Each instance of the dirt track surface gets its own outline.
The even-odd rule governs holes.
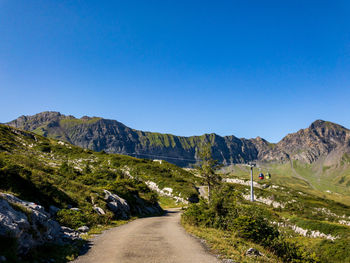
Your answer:
[[[86,254],[79,257],[73,262],[78,263],[178,263],[216,263],[220,262],[216,257],[207,252],[200,242],[186,233],[179,223],[180,219],[180,212],[176,211],[170,211],[166,216],[146,218],[139,219],[127,224],[107,231],[92,240],[92,247]]]

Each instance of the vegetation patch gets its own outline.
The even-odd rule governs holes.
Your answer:
[[[98,153],[55,140],[46,138],[27,132],[0,125],[0,191],[11,193],[21,199],[41,205],[48,211],[51,206],[56,206],[59,210],[54,217],[61,225],[75,229],[87,225],[90,229],[90,234],[97,233],[112,226],[116,226],[129,221],[118,220],[108,208],[105,198],[104,189],[108,190],[126,200],[130,206],[131,218],[144,216],[137,207],[157,205],[158,199],[158,194],[148,188],[144,181],[154,181],[162,187],[171,187],[174,194],[187,198],[198,194],[195,187],[197,179],[190,173],[174,165],[165,162],[161,164],[150,160],[139,159],[115,154]],[[53,258],[57,262],[66,262],[76,256],[79,250],[79,244],[64,247],[51,244],[43,248],[36,248],[20,262],[32,262],[38,259],[37,255],[43,254],[43,258]],[[9,242],[9,248],[5,247],[7,251],[16,250],[16,246]],[[22,212],[27,213],[25,208],[14,205],[14,208]],[[13,262],[19,261],[13,252],[13,259],[0,252]],[[76,125],[76,121],[67,121],[66,125]],[[104,214],[100,214],[94,209],[97,207],[103,210]],[[163,199],[168,205],[172,206],[172,201]]]
[[[223,185],[214,192],[212,200],[209,204],[203,201],[198,204],[191,205],[183,214],[182,219],[184,223],[194,227],[205,228],[213,228],[232,234],[236,238],[240,238],[246,242],[250,242],[260,246],[272,253],[283,262],[319,262],[319,260],[314,252],[298,243],[289,239],[289,237],[284,235],[284,232],[279,230],[275,224],[270,223],[283,220],[279,214],[275,212],[271,209],[258,204],[253,204],[244,200],[240,194],[233,185]]]

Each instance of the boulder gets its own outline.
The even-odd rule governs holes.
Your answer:
[[[77,230],[80,232],[84,232],[84,233],[89,231],[89,227],[87,226],[81,226],[83,227],[79,227]]]
[[[65,241],[69,241],[78,239],[82,239],[80,238],[80,234],[79,232],[72,229],[68,227],[62,226],[61,229],[62,236]]]
[[[23,207],[26,207],[32,210],[34,210],[38,211],[42,213],[46,213],[44,208],[41,206],[35,203],[31,202],[24,201],[18,198],[11,194],[1,193],[0,196],[4,199],[11,203],[17,204]]]
[[[257,249],[253,248],[249,248],[246,252],[245,255],[248,256],[262,256],[262,255]]]
[[[138,214],[143,215],[149,215],[160,214],[164,211],[163,210],[159,205],[158,203],[152,204],[149,203],[139,197],[140,196],[134,195],[135,201],[136,199],[136,204],[135,208],[136,208]]]
[[[93,209],[100,215],[105,215],[105,211],[101,208],[96,206],[95,205]]]
[[[105,198],[104,198],[107,202],[107,206],[114,214],[117,218],[124,219],[129,219],[130,217],[130,208],[127,202],[127,201],[115,194],[113,194],[107,190],[104,190],[105,196]]]
[[[14,237],[20,235],[21,230],[29,229],[30,225],[27,218],[25,214],[19,211],[14,210],[10,204],[5,200],[4,199],[0,199],[0,235],[6,235],[6,233],[12,233]]]

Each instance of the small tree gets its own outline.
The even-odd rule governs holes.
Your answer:
[[[213,159],[212,157],[211,146],[210,144],[206,144],[205,146],[201,147],[198,154],[200,159],[199,171],[201,176],[204,180],[206,184],[208,187],[208,200],[210,204],[211,198],[211,192],[214,187],[220,184],[221,180],[221,178],[217,173],[216,175],[215,170],[217,170],[219,166],[218,161]]]

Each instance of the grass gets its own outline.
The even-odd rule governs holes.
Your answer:
[[[184,204],[180,202],[176,202],[173,198],[165,196],[159,196],[159,197],[158,201],[160,205],[163,209],[176,208],[180,208],[184,206]]]
[[[337,224],[324,221],[317,220],[313,220],[296,217],[292,217],[291,219],[290,217],[290,222],[295,224],[296,225],[305,229],[316,231],[319,231],[325,234],[329,234],[335,237],[345,236],[346,237],[350,237],[350,229],[349,227]]]
[[[87,240],[91,238],[96,235],[100,234],[105,231],[112,228],[121,226],[122,225],[126,224],[136,219],[138,217],[133,217],[128,220],[112,220],[109,225],[97,225],[92,227],[86,234],[82,235],[83,240]]]
[[[191,233],[197,237],[206,241],[210,249],[213,254],[219,254],[221,259],[232,259],[232,260],[244,263],[264,262],[283,262],[270,252],[261,246],[254,243],[245,240],[235,236],[233,232],[224,231],[219,229],[203,227],[192,226],[183,222],[182,224],[187,232]],[[263,257],[253,257],[245,256],[245,252],[252,247],[263,253]]]

